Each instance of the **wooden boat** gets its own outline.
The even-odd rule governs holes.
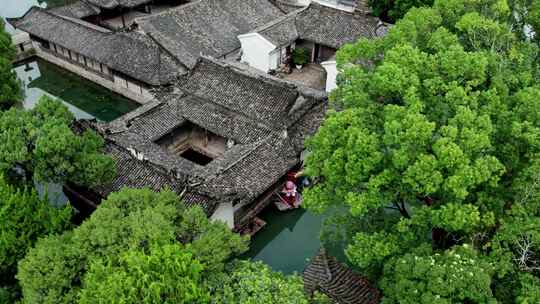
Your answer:
[[[267,223],[263,220],[257,217],[254,217],[252,221],[245,227],[240,231],[241,236],[242,235],[247,235],[252,236],[254,235],[264,227]]]
[[[278,198],[274,201],[275,206],[281,211],[285,211],[299,208],[303,202],[303,198],[301,194],[297,192],[296,195],[296,200],[294,204],[294,207],[288,204],[283,198],[280,193],[275,192],[275,196]]]

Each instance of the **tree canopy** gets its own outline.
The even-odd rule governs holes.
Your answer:
[[[70,126],[74,118],[67,107],[45,95],[33,109],[28,110],[13,108],[0,113],[0,172],[7,174],[16,170],[22,170],[27,176],[28,181],[52,182],[59,183],[69,181],[80,185],[91,186],[97,185],[111,180],[115,173],[113,160],[103,153],[104,140],[93,131],[87,131],[80,135],[73,132]]]
[[[274,272],[266,265],[261,262],[254,262],[242,261],[234,264],[231,269],[222,276],[212,280],[214,285],[212,286],[215,291],[213,295],[212,303],[219,304],[237,303],[252,304],[267,304],[278,303],[307,304],[308,302],[303,289],[303,282],[301,278],[295,275],[291,276],[286,276],[279,272]]]
[[[245,303],[275,300],[274,303],[305,303],[302,286],[297,277],[289,278],[270,271],[267,267],[249,262],[237,263],[233,261],[234,257],[247,250],[248,239],[233,232],[223,223],[211,222],[199,207],[185,208],[181,200],[171,191],[154,192],[147,190],[125,189],[119,192],[111,194],[81,226],[69,232],[40,240],[37,244],[20,263],[17,277],[21,283],[23,297],[22,303],[157,303],[227,303],[223,299],[241,299]]]
[[[202,283],[204,267],[198,260],[194,259],[193,255],[182,249],[181,244],[170,244],[162,246],[151,246],[146,254],[143,250],[133,250],[122,253],[120,257],[106,256],[105,261],[99,260],[92,262],[85,278],[84,287],[81,291],[79,303],[83,304],[106,303],[167,303],[173,304],[194,303],[207,303],[211,300],[208,291],[204,289]]]
[[[16,52],[15,48],[12,43],[11,36],[6,31],[4,21],[0,19],[0,110],[4,110],[7,109],[22,99],[22,95],[23,93],[18,79],[15,73],[12,69],[12,60],[15,58]]]
[[[345,221],[349,245],[346,251],[349,260],[378,282],[385,296],[385,303],[394,303],[414,296],[426,303],[483,303],[497,300],[510,303],[538,292],[537,248],[535,242],[540,227],[537,216],[537,176],[540,130],[538,46],[523,38],[514,24],[511,7],[505,0],[436,0],[432,8],[413,8],[382,39],[364,40],[343,47],[338,53],[338,88],[331,94],[334,108],[317,134],[308,141],[307,173],[318,182],[305,193],[306,205],[313,210],[325,210],[332,206],[345,206],[348,211]],[[529,269],[513,259],[521,250]],[[516,226],[518,221],[529,223],[526,231]],[[466,276],[470,271],[474,275],[459,282],[452,278]],[[462,268],[452,268],[453,263],[465,263]],[[520,247],[528,248],[526,255]]]
[[[72,213],[72,209],[69,205],[62,208],[57,208],[51,205],[46,197],[40,198],[34,189],[26,186],[18,188],[7,183],[3,177],[0,177],[0,286],[3,288],[16,287],[15,275],[17,271],[17,262],[22,259],[30,248],[34,246],[38,238],[51,234],[62,232],[70,227],[70,220]],[[2,302],[2,296],[0,296],[0,302]],[[8,289],[3,290],[7,293]]]

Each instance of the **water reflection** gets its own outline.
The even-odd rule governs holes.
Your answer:
[[[22,82],[25,93],[25,98],[23,104],[24,108],[32,108],[39,100],[44,95],[59,99],[78,119],[86,119],[95,118],[102,121],[110,121],[138,107],[138,104],[112,92],[94,83],[87,81],[76,75],[44,61],[35,59],[26,62],[15,67],[14,69],[18,77]]]
[[[250,245],[250,249],[244,256],[254,259],[262,261],[270,266],[274,269],[289,274],[296,272],[302,272],[311,257],[315,255],[320,247],[319,234],[322,224],[323,216],[314,214],[303,209],[299,209],[282,212],[278,211],[274,206],[269,206],[259,217],[268,223],[266,226],[253,237]]]

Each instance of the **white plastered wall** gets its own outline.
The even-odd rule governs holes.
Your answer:
[[[331,61],[326,61],[321,63],[322,67],[326,70],[327,75],[326,82],[326,92],[330,92],[337,87],[336,80],[336,79],[338,72],[336,62],[335,60],[329,60]]]
[[[239,35],[238,38],[241,44],[242,52],[241,61],[246,63],[252,67],[260,70],[267,73],[269,70],[277,68],[279,61],[279,52],[276,51],[276,46],[271,43],[258,33],[249,33],[247,34]]]

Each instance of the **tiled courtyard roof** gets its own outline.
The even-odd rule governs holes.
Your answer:
[[[84,1],[95,6],[108,9],[113,9],[119,7],[127,8],[131,8],[152,2],[152,0],[82,0]]]
[[[198,0],[152,16],[136,19],[144,32],[150,35],[188,68],[194,67],[198,58],[201,54],[220,58],[240,48],[240,44],[237,38],[238,35],[248,32],[281,16],[283,12],[267,0]]]
[[[326,94],[322,92],[314,92],[268,76],[263,79],[249,71],[208,58],[203,58],[189,75],[178,84],[174,90],[160,99],[112,122],[100,125],[100,132],[111,142],[122,147],[127,151],[136,151],[143,162],[147,162],[169,173],[184,184],[190,185],[187,190],[213,199],[211,201],[251,202],[276,182],[300,161],[299,156],[303,149],[303,140],[314,133],[322,122],[326,108]],[[157,144],[156,140],[186,122],[201,127],[225,138],[233,140],[234,145],[226,149],[224,153],[205,166],[200,165],[178,156],[172,154]],[[198,87],[198,83],[207,84],[205,88]],[[219,94],[220,89],[224,95]],[[225,96],[230,100],[224,100]]]
[[[334,48],[338,48],[347,43],[353,42],[362,37],[371,38],[374,36],[376,27],[379,22],[378,18],[363,14],[351,13],[327,7],[313,2],[307,9],[299,13],[296,19],[297,30],[301,38]]]
[[[87,3],[81,0],[71,4],[50,9],[49,11],[55,14],[75,18],[83,18],[94,15],[99,14],[101,10],[97,7],[93,5]]]
[[[332,8],[313,2],[308,6],[291,12],[284,17],[269,23],[252,31],[259,33],[269,41],[276,46],[284,46],[298,39],[306,40],[330,47],[334,48],[338,48],[347,43],[353,42],[362,37],[371,38],[379,35],[378,29],[382,25],[379,19],[368,14],[357,12],[352,13]]]

